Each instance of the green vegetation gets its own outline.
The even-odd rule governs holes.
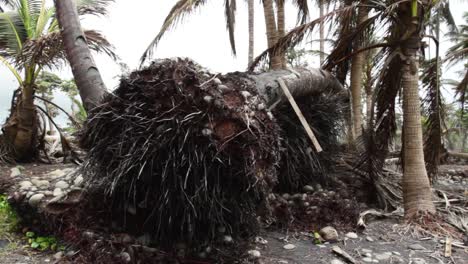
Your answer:
[[[5,195],[0,195],[0,238],[7,238],[9,233],[16,230],[16,229],[18,225],[19,219],[16,213],[9,204]]]

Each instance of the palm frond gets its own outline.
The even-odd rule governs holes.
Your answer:
[[[7,57],[12,57],[16,55],[21,49],[24,42],[27,38],[27,34],[26,29],[20,16],[17,12],[6,12],[4,13],[0,13],[0,55]]]
[[[297,7],[298,11],[297,22],[298,25],[306,23],[309,18],[309,14],[310,14],[307,0],[293,0],[293,4]]]
[[[199,7],[206,3],[208,0],[179,0],[173,7],[165,19],[161,28],[157,36],[153,40],[145,51],[141,58],[141,65],[148,59],[152,56],[155,49],[166,32],[175,27],[179,23],[188,15],[195,11]]]
[[[112,2],[113,4],[114,0],[77,0],[77,1],[76,5],[78,10],[78,14],[81,16],[86,15],[93,15],[98,16],[107,14],[108,7]]]
[[[235,22],[235,17],[237,6],[236,0],[225,0],[225,12],[226,24],[226,28],[229,34],[229,36],[231,48],[233,55],[236,55],[235,34],[234,36]]]
[[[423,72],[421,78],[422,84],[426,91],[426,95],[422,102],[422,108],[426,117],[424,125],[425,126],[424,137],[424,152],[427,171],[432,182],[436,179],[440,162],[440,156],[442,148],[442,135],[444,115],[442,97],[441,97],[439,80],[440,76],[438,68],[440,65],[440,58],[435,58],[429,61],[425,61],[422,65]]]
[[[27,41],[24,46],[20,54],[15,58],[15,62],[17,65],[24,66],[31,61],[33,61],[40,66],[52,68],[61,66],[66,61],[66,57],[60,32],[53,32],[36,39]],[[114,53],[114,48],[102,34],[93,30],[86,30],[84,31],[87,43],[91,49],[97,52],[105,54],[115,60],[119,57]]]
[[[316,26],[323,22],[331,20],[335,17],[344,17],[353,15],[353,9],[356,8],[356,5],[351,5],[331,12],[327,14],[308,23],[299,26],[295,28],[288,33],[282,38],[272,47],[266,50],[256,57],[248,69],[251,71],[255,70],[258,64],[263,61],[268,59],[268,54],[277,54],[285,51],[289,48],[295,47],[298,44],[314,30]]]

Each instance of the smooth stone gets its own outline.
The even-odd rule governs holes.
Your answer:
[[[427,249],[422,246],[423,245],[417,244],[411,244],[413,245],[409,245],[408,248],[414,250],[425,250]]]
[[[383,261],[387,260],[391,257],[391,253],[385,253],[381,254],[377,254],[375,255],[375,259],[380,260],[378,261]]]
[[[29,188],[33,186],[33,184],[29,181],[24,181],[20,182],[20,187],[23,188],[23,187],[25,188]]]
[[[345,236],[348,238],[353,239],[357,239],[358,237],[358,235],[356,233],[352,232],[348,232]]]
[[[372,253],[365,253],[364,256],[371,258],[372,257]]]
[[[58,178],[62,177],[66,175],[66,172],[64,170],[58,169],[53,171],[52,170],[49,174],[48,172],[49,176],[50,176],[54,178]]]
[[[54,254],[54,259],[59,260],[63,258],[64,254],[62,251],[60,251]]]
[[[30,191],[26,194],[26,198],[28,198],[28,199],[35,194],[33,193],[35,192]]]
[[[308,193],[314,192],[314,188],[313,187],[309,185],[305,185],[303,188],[303,190],[306,192],[310,192]]]
[[[59,181],[55,184],[55,188],[65,189],[69,187],[69,184],[67,182],[63,181]]]
[[[330,264],[343,264],[345,263],[338,259],[334,259],[332,260],[331,260]]]
[[[374,251],[370,249],[361,249],[362,252],[368,253],[372,253]]]
[[[253,258],[260,258],[261,256],[261,255],[260,251],[256,250],[250,250],[247,252],[250,257]]]
[[[45,180],[33,179],[30,181],[36,186],[39,188],[48,188],[50,184],[49,181]]]
[[[48,196],[53,196],[53,192],[51,191],[45,191],[44,194]]]
[[[78,186],[82,184],[84,180],[84,178],[80,175],[77,177],[76,177],[74,181],[73,180],[75,186]]]
[[[364,262],[368,263],[372,263],[373,262],[372,258],[368,257],[366,257],[362,259]]]
[[[233,238],[230,236],[229,235],[225,235],[223,238],[223,240],[224,242],[229,244],[232,243],[233,243]]]
[[[32,195],[29,199],[28,203],[30,204],[28,205],[35,206],[40,203],[40,201],[44,198],[44,194],[34,194],[36,195]]]
[[[292,250],[296,248],[296,246],[292,244],[287,244],[282,247],[287,250]]]
[[[21,173],[21,172],[19,168],[17,167],[12,168],[10,169],[11,173],[10,172],[10,177],[16,177],[22,174]]]
[[[217,78],[214,78],[213,81],[215,84],[220,85],[222,84],[221,80]]]
[[[335,228],[331,227],[332,226],[328,226],[323,228],[319,231],[319,233],[322,237],[324,239],[328,241],[334,241],[338,240],[338,233]]]
[[[38,188],[34,186],[29,189],[33,192],[35,192],[39,189]]]
[[[401,253],[394,251],[391,253],[394,255],[401,256]]]
[[[53,192],[53,196],[55,197],[63,195],[63,192],[61,188],[55,188]]]
[[[372,237],[368,236],[367,235],[366,240],[370,242],[374,242],[374,239]]]

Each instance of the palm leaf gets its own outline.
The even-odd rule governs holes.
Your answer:
[[[4,13],[0,13],[0,55],[6,57],[10,57],[14,56],[21,50],[23,43],[27,38],[27,33],[24,25],[22,20],[17,12],[6,12]]]
[[[298,11],[297,24],[304,24],[309,18],[309,13],[308,1],[306,0],[293,0],[293,4],[297,7]]]
[[[225,11],[226,25],[226,29],[228,30],[231,48],[233,54],[236,55],[236,49],[234,32],[235,26],[235,15],[237,7],[236,0],[225,0]]]
[[[154,49],[155,49],[166,32],[173,28],[179,23],[188,15],[195,11],[199,7],[205,4],[208,0],[179,0],[173,7],[165,19],[161,28],[157,36],[153,40],[145,51],[141,58],[141,64],[142,64],[153,55]]]
[[[102,15],[106,15],[107,13],[108,7],[112,2],[113,4],[114,0],[76,0],[76,5],[78,10],[78,14],[81,16],[86,15],[93,15],[97,16]]]

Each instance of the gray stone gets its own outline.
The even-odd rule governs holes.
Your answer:
[[[390,259],[391,255],[391,253],[389,252],[384,252],[386,253],[378,254],[375,255],[375,259],[379,260],[380,261],[385,261],[389,259]]]
[[[34,192],[30,191],[28,193],[27,191],[26,198],[28,198],[28,199],[35,194]]]
[[[256,250],[250,250],[247,252],[250,258],[255,259],[260,258],[261,256],[261,255],[260,251]]]
[[[364,256],[367,257],[371,258],[372,257],[372,253],[365,253]]]
[[[331,227],[332,226],[328,226],[323,228],[319,231],[319,233],[322,237],[324,239],[327,241],[334,241],[338,240],[338,233],[335,228]]]
[[[287,200],[291,199],[291,195],[287,193],[284,193],[282,196],[283,199]]]
[[[51,171],[49,174],[49,176],[55,179],[58,178],[60,178],[66,175],[66,172],[64,170],[58,169],[57,170]]]
[[[372,258],[368,257],[366,257],[362,259],[364,262],[368,263],[372,263],[373,262]]]
[[[370,249],[361,249],[362,252],[367,253],[371,253],[374,251]]]
[[[314,188],[313,187],[309,185],[305,185],[303,188],[303,191],[310,193],[314,192]]]
[[[32,195],[29,199],[28,203],[30,204],[28,205],[34,206],[38,205],[43,198],[44,198],[44,194],[34,194],[36,195]]]
[[[227,235],[226,234],[223,238],[223,240],[226,244],[230,244],[233,243],[233,238],[231,236]]]
[[[145,246],[150,244],[151,242],[151,237],[149,233],[147,233],[141,236],[136,239],[140,244],[145,245]]]
[[[129,263],[131,262],[131,258],[129,254],[130,253],[125,252],[121,252],[123,253],[120,253],[120,257],[125,263]]]
[[[368,236],[367,235],[366,240],[370,242],[374,242],[374,239],[372,237]]]
[[[20,189],[23,190],[28,189],[34,185],[29,181],[23,181],[21,182],[20,183]]]
[[[65,189],[69,187],[69,184],[67,182],[63,181],[59,181],[55,184],[55,188]]]
[[[348,238],[353,239],[357,239],[358,237],[358,235],[356,233],[352,232],[348,232],[345,236]]]
[[[31,181],[36,187],[41,188],[48,188],[50,184],[49,181],[45,180],[41,180],[36,178],[34,179],[31,180]]]
[[[220,85],[222,84],[221,80],[217,78],[214,78],[213,81],[215,84]]]
[[[62,251],[60,251],[54,254],[54,258],[55,260],[59,260],[63,258],[64,254]]]
[[[408,248],[414,250],[425,250],[427,249],[422,246],[423,245],[417,244],[411,244],[413,245],[409,245]]]
[[[330,264],[343,264],[345,263],[338,259],[334,259],[332,260],[331,260]]]
[[[296,248],[296,246],[292,244],[287,244],[282,247],[287,250],[292,250]]]
[[[47,196],[52,196],[53,194],[53,192],[51,191],[44,191],[44,194]]]
[[[19,168],[17,167],[12,168],[10,169],[11,173],[10,172],[10,177],[16,177],[22,174],[21,173],[21,172]]]
[[[30,191],[35,192],[39,189],[38,188],[34,186],[30,188]]]
[[[63,194],[63,192],[61,188],[55,188],[53,192],[53,196],[55,197],[62,196]]]
[[[401,256],[401,253],[394,251],[391,253],[394,255]]]

